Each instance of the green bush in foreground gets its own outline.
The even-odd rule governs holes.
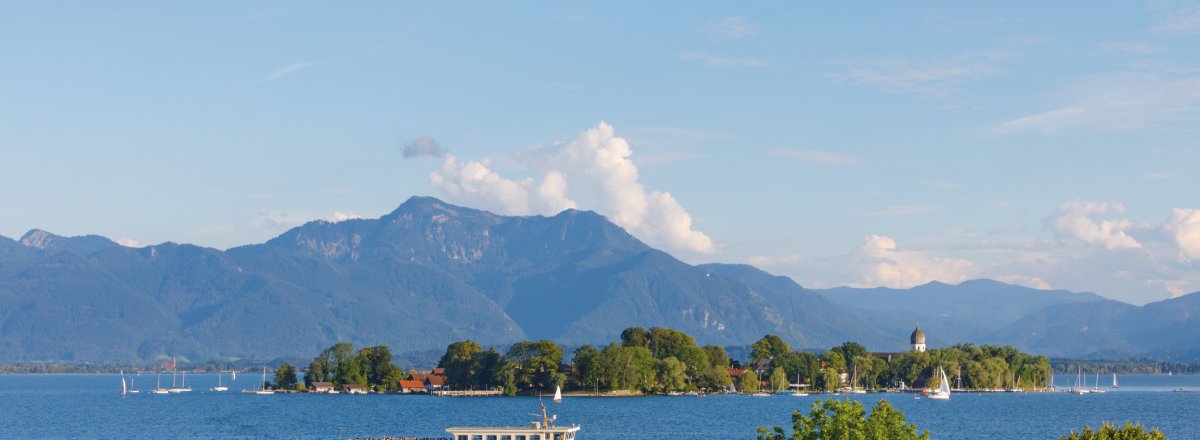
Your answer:
[[[1147,432],[1143,426],[1139,424],[1136,425],[1128,422],[1123,427],[1117,428],[1115,424],[1104,423],[1098,431],[1094,431],[1089,427],[1085,427],[1082,433],[1072,432],[1068,435],[1064,436],[1060,436],[1060,440],[1167,440],[1167,437],[1160,431],[1157,428]]]
[[[905,423],[905,416],[885,401],[880,400],[867,416],[861,403],[851,400],[840,401],[835,399],[815,401],[807,418],[798,410],[792,414],[793,429],[790,438],[779,425],[772,430],[762,427],[757,428],[759,440],[819,440],[823,439],[928,440],[929,436],[928,430],[918,434],[916,425]]]

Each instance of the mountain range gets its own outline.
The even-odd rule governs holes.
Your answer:
[[[1200,295],[1192,295],[1139,307],[1104,299],[1094,294],[1036,290],[982,279],[955,285],[932,283],[910,289],[807,289],[790,279],[744,265],[718,264],[690,265],[643,243],[595,212],[568,210],[553,216],[503,216],[416,196],[381,218],[308,222],[263,243],[221,250],[171,242],[131,249],[99,236],[64,237],[34,229],[18,240],[0,239],[0,361],[131,361],[176,354],[193,360],[308,356],[333,343],[388,344],[397,352],[441,349],[451,341],[472,338],[486,345],[502,345],[524,339],[553,339],[565,344],[607,343],[628,326],[676,327],[706,344],[747,345],[767,333],[778,334],[797,348],[826,348],[852,339],[880,352],[905,350],[914,324],[920,322],[933,346],[969,341],[1007,344],[1052,355],[1193,356],[1200,339],[1191,311]]]

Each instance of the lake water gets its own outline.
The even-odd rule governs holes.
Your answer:
[[[538,407],[538,398],[455,398],[412,395],[255,395],[236,392],[253,386],[259,377],[246,375],[230,383],[231,393],[203,392],[217,383],[214,375],[188,375],[193,393],[166,395],[141,394],[119,397],[120,380],[114,375],[0,375],[0,438],[60,439],[99,438],[329,439],[386,435],[442,437],[449,426],[480,425],[526,425]],[[1078,396],[1062,393],[1001,393],[955,394],[950,401],[919,400],[908,394],[871,394],[852,397],[869,405],[880,399],[888,400],[921,428],[930,430],[933,439],[1052,439],[1088,424],[1095,426],[1104,421],[1132,421],[1162,428],[1171,439],[1200,439],[1200,376],[1120,376],[1121,389],[1102,394]],[[754,439],[756,426],[790,424],[790,414],[798,408],[806,412],[817,396],[715,396],[702,397],[585,398],[568,396],[564,404],[547,403],[552,413],[558,413],[560,424],[581,424],[580,440],[654,439],[663,438],[702,439]],[[153,388],[155,376],[142,375],[135,384],[144,391]],[[1076,377],[1058,376],[1059,386],[1071,385]],[[1180,387],[1193,392],[1171,392]]]

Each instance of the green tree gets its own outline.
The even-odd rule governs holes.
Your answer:
[[[572,362],[576,382],[581,388],[590,389],[598,389],[600,377],[602,373],[601,356],[601,351],[590,345],[585,345],[575,349]]]
[[[929,439],[928,431],[918,434],[916,425],[905,423],[904,415],[884,401],[878,402],[868,418],[861,403],[851,400],[839,401],[835,399],[822,400],[813,403],[810,413],[806,417],[798,410],[791,415],[793,424],[790,437],[783,428],[777,426],[770,430],[763,427],[757,428],[759,440],[812,440],[835,439],[907,440]]]
[[[648,331],[640,327],[631,327],[622,331],[620,338],[622,342],[621,345],[625,347],[648,347],[650,342],[650,335]]]
[[[514,362],[519,366],[516,372],[516,381],[518,385],[528,390],[552,391],[555,382],[559,382],[555,377],[562,362],[564,354],[562,348],[552,341],[546,340],[539,341],[525,341],[514,344],[506,355],[506,359]]]
[[[397,378],[401,375],[399,369],[391,362],[392,356],[389,346],[379,345],[360,350],[356,355],[361,370],[367,385],[381,391],[394,391],[400,386]]]
[[[449,387],[456,389],[467,389],[475,383],[474,376],[478,367],[477,363],[479,355],[483,353],[483,348],[477,343],[471,340],[450,343],[436,366],[443,369]]]
[[[291,365],[286,363],[278,366],[275,371],[275,389],[288,390],[294,390],[297,386],[297,373],[295,368]]]
[[[514,361],[502,361],[502,365],[498,370],[495,376],[495,381],[503,390],[504,395],[509,396],[516,396],[518,389],[516,371],[520,366]]]
[[[686,365],[673,357],[669,357],[659,362],[658,374],[659,382],[664,392],[682,391],[687,388]]]
[[[831,392],[839,389],[842,385],[839,371],[833,368],[825,368],[820,377],[820,384],[821,389],[827,392]]]
[[[501,382],[497,379],[504,365],[504,360],[502,355],[493,348],[489,349],[476,355],[474,363],[476,371],[471,377],[471,385],[480,389],[491,389]]]
[[[743,393],[754,393],[758,391],[760,386],[760,381],[757,375],[751,370],[747,370],[738,378],[737,385],[738,389]]]
[[[307,388],[312,388],[314,383],[327,381],[324,370],[324,364],[316,360],[315,360],[310,363],[309,367],[304,376],[304,382]]]
[[[782,355],[791,351],[790,346],[778,336],[769,334],[752,344],[751,351],[751,362],[757,361],[763,359],[771,359]]]
[[[770,376],[770,383],[773,391],[777,392],[782,391],[787,389],[789,382],[785,371],[783,367],[776,367]]]
[[[1123,427],[1119,428],[1114,424],[1104,423],[1100,429],[1095,431],[1090,428],[1085,426],[1084,430],[1078,433],[1073,431],[1068,435],[1060,436],[1059,440],[1166,440],[1167,438],[1160,430],[1156,429],[1147,432],[1143,426],[1139,424],[1134,424],[1127,422]]]

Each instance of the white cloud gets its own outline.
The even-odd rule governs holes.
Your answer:
[[[575,203],[565,198],[565,181],[548,173],[541,183],[531,178],[516,180],[504,178],[490,168],[487,162],[471,161],[459,162],[457,156],[449,155],[443,161],[441,169],[432,173],[430,177],[432,184],[454,201],[495,212],[514,215],[549,214],[576,207]]]
[[[931,205],[890,205],[879,210],[865,213],[874,216],[909,216],[929,214],[937,211],[937,206]]]
[[[693,60],[702,62],[709,66],[720,67],[762,67],[767,64],[765,60],[757,58],[734,58],[717,55],[699,51],[692,51],[679,54],[679,59],[687,61]]]
[[[1163,226],[1164,230],[1173,241],[1179,250],[1178,256],[1181,261],[1185,262],[1200,261],[1200,209],[1188,209],[1176,208]]]
[[[1048,131],[1063,125],[1067,122],[1074,120],[1078,115],[1087,111],[1081,107],[1068,107],[1021,117],[999,124],[994,131],[1001,133],[1009,133],[1029,130]]]
[[[361,219],[365,217],[354,213],[336,211],[324,217],[323,220],[333,223],[336,223],[348,220],[357,219]]]
[[[832,152],[806,149],[790,148],[779,148],[769,150],[768,153],[772,155],[796,159],[805,162],[823,165],[862,165],[862,160],[853,156]]]
[[[260,228],[273,231],[277,231],[287,229],[302,223],[304,217],[293,213],[277,211],[265,211],[257,213],[257,220],[256,224]]]
[[[278,68],[262,79],[265,82],[269,82],[293,74],[297,72],[321,64],[304,61],[289,65]]]
[[[894,240],[886,236],[872,235],[867,237],[859,248],[856,256],[860,261],[860,276],[858,284],[862,286],[885,286],[899,288],[907,288],[937,280],[949,283],[958,283],[967,279],[967,274],[972,268],[972,263],[966,260],[945,258],[931,258],[917,252],[898,250]]]
[[[1035,276],[1017,275],[1000,275],[992,277],[993,279],[1007,283],[1044,290],[1050,290],[1054,288],[1046,281],[1041,278]]]
[[[410,158],[423,156],[426,157],[442,157],[444,153],[439,142],[435,139],[429,136],[421,136],[405,142],[402,149],[402,153],[405,158]]]
[[[144,246],[138,241],[130,238],[121,238],[116,241],[119,245],[126,247],[133,248],[139,248]]]
[[[1067,97],[1065,103],[1056,109],[1019,117],[997,124],[992,131],[1001,134],[1020,132],[1053,132],[1073,129],[1116,130],[1133,130],[1175,124],[1189,129],[1196,124],[1200,110],[1200,77],[1165,77],[1141,74],[1112,74],[1098,76],[1077,81],[1071,88],[1061,94]]]
[[[974,263],[963,259],[932,257],[920,252],[900,249],[891,237],[876,235],[867,236],[853,252],[831,259],[811,259],[796,255],[776,256],[753,256],[746,261],[750,264],[761,267],[777,267],[800,272],[799,283],[819,287],[830,287],[840,285],[847,285],[855,287],[880,287],[907,288],[933,281],[957,283],[967,280],[976,270]]]
[[[447,156],[440,170],[431,173],[431,184],[455,201],[509,215],[553,214],[578,205],[598,211],[626,230],[651,244],[671,251],[694,253],[713,253],[715,249],[711,239],[701,232],[692,229],[692,218],[675,198],[667,192],[648,191],[640,182],[638,169],[632,159],[632,150],[625,139],[615,136],[613,126],[602,123],[584,132],[571,141],[536,147],[516,153],[515,160],[542,178],[508,179],[493,171],[486,162],[469,161],[461,162],[454,156]]]
[[[1158,34],[1173,36],[1184,36],[1194,34],[1200,32],[1200,4],[1190,3],[1176,8],[1168,13],[1148,30]]]
[[[1075,240],[1092,245],[1100,245],[1108,249],[1140,249],[1143,245],[1125,232],[1134,226],[1129,220],[1104,220],[1097,222],[1094,217],[1125,212],[1124,204],[1113,202],[1093,202],[1072,201],[1061,204],[1058,208],[1056,214],[1046,219],[1046,224],[1058,237],[1069,240]]]
[[[1111,42],[1101,44],[1100,48],[1105,51],[1121,54],[1136,55],[1145,55],[1164,52],[1166,50],[1158,46],[1143,43],[1131,42]]]
[[[737,39],[743,38],[752,35],[757,32],[757,27],[748,20],[742,17],[728,17],[721,20],[714,26],[713,31],[716,35],[726,38]]]
[[[937,95],[944,95],[951,91],[951,87],[956,84],[1000,73],[1002,69],[997,65],[999,61],[1011,56],[1008,50],[965,53],[943,59],[927,60],[916,60],[901,58],[861,59],[851,61],[846,71],[825,75],[835,79],[851,81],[875,87],[886,92],[910,92]]]

